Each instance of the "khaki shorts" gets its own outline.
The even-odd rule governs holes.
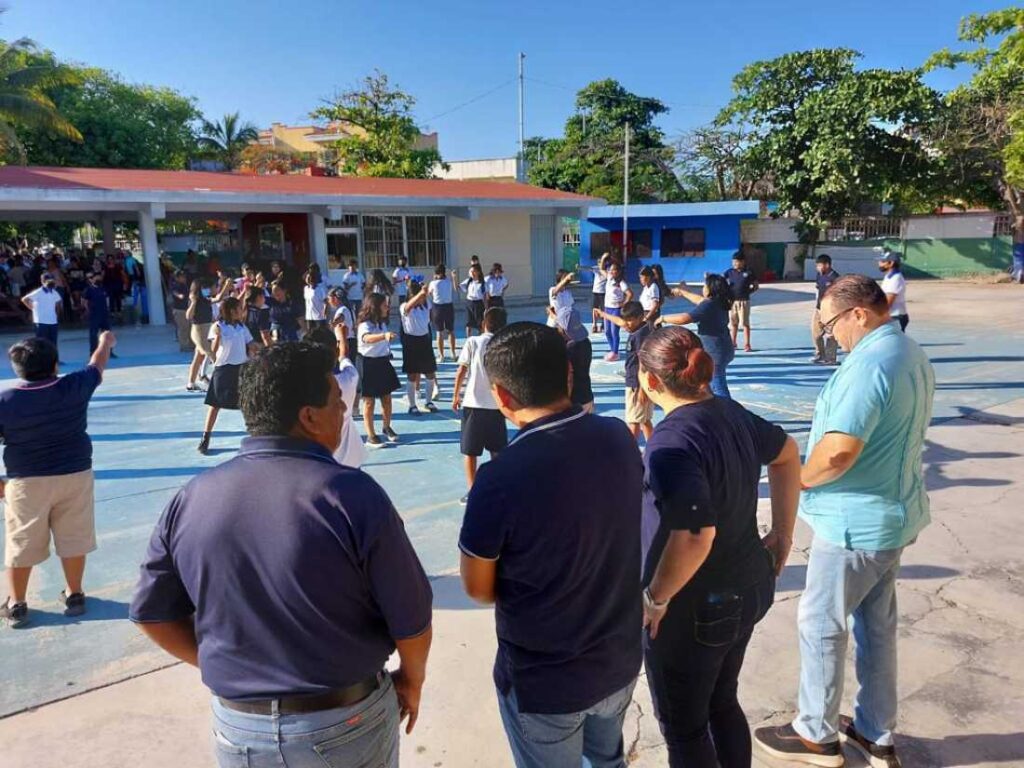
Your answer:
[[[734,300],[729,314],[731,326],[738,326],[749,327],[750,323],[750,304],[749,300]]]
[[[627,424],[644,424],[652,421],[654,408],[653,403],[644,394],[640,388],[635,389],[628,387],[625,390],[625,420]]]
[[[200,352],[207,357],[212,357],[212,343],[209,339],[209,334],[212,324],[203,323],[203,324],[191,324],[190,336],[193,343]]]
[[[96,549],[94,517],[94,475],[91,469],[82,472],[44,477],[14,478],[7,481],[5,489],[5,512],[6,534],[5,566],[10,567],[32,567],[48,559],[51,532],[57,555],[63,558],[83,556]]]

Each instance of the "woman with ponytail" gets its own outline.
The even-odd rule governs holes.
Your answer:
[[[707,274],[701,295],[694,293],[682,286],[672,289],[671,295],[684,298],[697,306],[689,312],[662,316],[660,322],[667,325],[684,325],[696,322],[697,331],[704,349],[714,362],[715,371],[710,383],[711,392],[718,397],[730,398],[726,375],[726,368],[736,356],[729,329],[729,312],[732,305],[731,291],[725,277],[715,274]]]
[[[782,429],[749,412],[735,401],[711,395],[715,363],[695,334],[681,327],[663,327],[650,334],[640,350],[639,384],[649,399],[666,413],[646,445],[643,519],[645,663],[656,714],[669,751],[669,765],[675,768],[750,768],[751,740],[746,718],[737,698],[737,682],[746,649],[756,623],[764,617],[774,600],[775,580],[789,555],[800,489],[800,459],[796,444]],[[772,523],[771,531],[762,539],[757,528],[758,491],[762,465],[768,465]]]

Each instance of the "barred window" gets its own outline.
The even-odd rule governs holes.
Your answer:
[[[662,258],[679,257],[704,257],[706,244],[705,239],[705,228],[688,228],[682,229],[666,228],[662,230],[661,249],[660,254]]]
[[[427,267],[445,263],[447,258],[446,247],[446,218],[442,215],[411,215],[405,217],[407,253],[410,267]]]

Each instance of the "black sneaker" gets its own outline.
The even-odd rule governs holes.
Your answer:
[[[29,613],[26,602],[18,602],[11,604],[9,596],[0,607],[0,617],[6,620],[10,628],[15,629],[20,629],[30,624]]]
[[[789,723],[781,726],[771,726],[754,729],[754,741],[767,755],[791,762],[828,768],[843,768],[844,758],[838,741],[825,744],[819,744],[803,739]]]
[[[209,451],[210,439],[210,433],[204,433],[198,446],[197,447],[198,452],[203,455],[207,455]]]
[[[894,746],[886,746],[875,743],[868,740],[856,730],[852,717],[840,714],[838,726],[840,741],[851,746],[861,754],[872,768],[902,768],[901,762],[896,754]]]
[[[388,442],[393,443],[397,443],[399,440],[399,436],[390,426],[383,428],[383,432],[386,437]]]
[[[60,593],[60,600],[65,606],[64,615],[68,617],[80,616],[86,612],[86,599],[84,593],[78,592],[67,595],[65,590]]]
[[[408,412],[411,415],[419,415],[422,413],[421,412],[417,406],[413,406],[409,407]]]
[[[432,413],[438,412],[438,408],[433,402],[429,402],[425,404],[426,410]]]
[[[384,442],[378,435],[368,436],[366,440],[366,445],[371,448],[381,448],[385,446]]]

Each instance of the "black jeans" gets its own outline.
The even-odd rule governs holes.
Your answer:
[[[900,325],[901,331],[905,332],[906,329],[909,323],[909,315],[904,314],[904,315],[895,316]]]
[[[654,641],[645,635],[645,666],[657,717],[669,751],[669,765],[674,768],[749,768],[751,764],[751,743],[749,727],[737,697],[738,679],[746,650],[755,625],[767,612],[774,600],[775,580],[771,574],[754,586],[733,592],[698,590],[692,595],[681,594],[674,599]]]

